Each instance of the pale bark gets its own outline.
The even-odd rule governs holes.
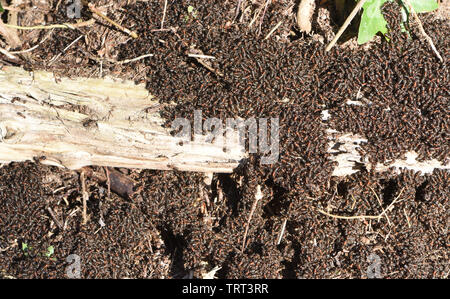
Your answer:
[[[31,160],[38,158],[41,163],[75,169],[90,165],[168,170],[173,169],[188,171],[230,173],[245,155],[245,151],[236,138],[227,139],[226,152],[223,145],[208,142],[202,137],[181,146],[181,139],[170,135],[169,130],[162,127],[164,121],[159,115],[159,103],[148,92],[143,85],[136,85],[132,82],[112,79],[78,78],[57,78],[51,73],[41,71],[29,72],[20,68],[4,66],[0,71],[0,163]]]
[[[300,31],[308,33],[311,32],[312,26],[311,24],[312,20],[311,20],[314,13],[315,7],[315,0],[301,0],[298,8],[297,15],[297,24],[300,30]]]

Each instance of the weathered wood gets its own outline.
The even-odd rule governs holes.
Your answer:
[[[312,24],[311,26],[312,21],[311,20],[314,13],[315,7],[316,7],[315,0],[301,0],[298,7],[297,14],[297,24],[299,28],[299,30],[303,32],[309,33],[311,32]]]
[[[391,169],[396,173],[400,173],[401,169],[411,170],[418,172],[422,175],[431,173],[436,169],[450,170],[450,163],[444,164],[435,159],[423,161],[417,161],[418,154],[412,150],[405,153],[405,158],[392,161],[386,161],[386,163],[377,163],[376,165],[371,163],[360,155],[361,146],[369,141],[365,137],[349,132],[340,132],[328,127],[326,130],[328,142],[328,153],[332,161],[336,162],[336,166],[332,172],[332,176],[343,177],[357,172],[364,168],[370,171],[381,172],[387,171]],[[362,106],[371,102],[367,99],[359,97],[356,101],[348,100],[344,105],[353,105]],[[322,120],[327,124],[331,116],[328,110],[322,110]]]
[[[423,161],[417,161],[418,154],[414,151],[408,151],[405,155],[405,159],[397,159],[388,163],[381,163],[373,164],[366,160],[368,159],[363,159],[358,151],[363,143],[367,143],[367,139],[355,134],[349,133],[343,133],[330,129],[327,130],[329,142],[328,152],[332,160],[338,163],[332,172],[332,176],[343,177],[357,172],[364,168],[378,172],[383,172],[392,169],[396,173],[400,173],[400,169],[414,170],[412,171],[418,172],[422,175],[431,173],[436,169],[450,170],[450,164],[444,164],[435,159]]]
[[[222,146],[206,141],[206,137],[201,136],[190,142],[180,145],[181,139],[170,135],[170,131],[162,127],[164,121],[159,114],[159,104],[148,92],[143,85],[136,85],[132,82],[108,78],[103,79],[87,78],[58,78],[54,74],[43,71],[28,72],[20,68],[4,66],[0,71],[0,163],[31,160],[43,157],[41,163],[76,169],[90,165],[168,170],[175,169],[187,171],[231,173],[245,155],[245,151],[236,138],[227,139],[226,152]]]

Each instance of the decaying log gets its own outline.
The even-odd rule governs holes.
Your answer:
[[[311,32],[312,25],[311,24],[311,20],[316,6],[315,4],[315,0],[301,0],[298,7],[297,14],[297,24],[299,28],[300,31],[308,33]]]
[[[38,159],[41,163],[75,169],[90,165],[167,170],[174,169],[189,171],[230,173],[246,155],[237,138],[227,138],[226,148],[208,141],[202,136],[197,136],[193,141],[182,144],[180,138],[171,136],[170,130],[162,127],[164,121],[159,114],[159,104],[148,92],[143,85],[136,85],[132,82],[112,79],[78,78],[58,78],[54,74],[43,71],[28,72],[20,68],[4,66],[0,71],[0,163]]]
[[[418,172],[422,175],[431,173],[436,169],[450,170],[450,163],[444,164],[435,159],[423,161],[417,161],[418,154],[412,150],[407,152],[404,159],[398,159],[394,161],[387,161],[387,163],[378,163],[374,165],[360,155],[361,146],[369,141],[365,137],[349,132],[340,132],[328,127],[326,130],[328,142],[328,153],[332,161],[336,162],[336,166],[332,172],[332,176],[343,177],[357,172],[365,168],[370,171],[380,172],[384,172],[391,169],[396,173],[400,173],[401,169],[411,170]],[[345,104],[350,105],[364,106],[371,101],[363,98],[355,101],[348,100]],[[331,116],[328,110],[322,110],[322,119],[326,124]]]
[[[436,169],[450,170],[450,164],[445,165],[435,159],[423,161],[417,161],[418,154],[414,151],[408,151],[405,155],[405,159],[398,159],[389,163],[378,163],[375,165],[371,163],[366,159],[362,158],[358,150],[362,144],[367,143],[367,139],[355,134],[349,133],[342,133],[328,128],[327,132],[329,141],[329,146],[328,151],[333,161],[337,162],[337,165],[333,171],[332,176],[336,176],[340,177],[350,175],[359,171],[364,168],[378,172],[383,172],[393,168],[394,173],[399,173],[401,169],[414,170],[412,171],[418,172],[422,175],[432,173]]]

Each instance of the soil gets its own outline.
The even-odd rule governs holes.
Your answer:
[[[378,173],[364,169],[352,175],[340,178],[331,176],[334,165],[328,154],[327,126],[342,132],[352,132],[366,137],[368,142],[362,145],[361,154],[372,162],[382,163],[403,157],[407,151],[417,151],[420,160],[435,159],[448,164],[450,151],[449,124],[448,18],[438,13],[420,15],[421,21],[445,61],[439,61],[413,25],[410,36],[400,30],[396,4],[388,4],[383,9],[390,26],[389,41],[381,37],[366,47],[347,46],[355,39],[351,36],[329,53],[323,52],[327,43],[339,27],[327,1],[319,1],[320,12],[314,15],[313,34],[302,34],[295,29],[295,2],[286,0],[271,1],[263,17],[253,18],[266,1],[242,1],[245,8],[236,15],[236,1],[168,1],[163,31],[161,27],[164,1],[90,1],[125,27],[138,32],[139,38],[134,39],[104,23],[75,30],[55,29],[41,45],[21,58],[21,65],[34,69],[44,69],[66,76],[114,76],[146,83],[147,88],[165,107],[161,113],[168,127],[177,116],[193,119],[194,109],[201,109],[204,117],[233,118],[278,117],[280,125],[280,156],[277,164],[261,165],[261,154],[252,154],[231,174],[214,174],[211,184],[206,184],[204,174],[167,171],[120,169],[121,173],[135,181],[134,194],[125,198],[109,191],[107,183],[88,176],[88,222],[82,225],[82,192],[80,172],[45,166],[34,161],[4,165],[0,169],[0,278],[67,278],[67,268],[72,265],[71,255],[80,256],[82,278],[201,278],[208,274],[220,278],[368,278],[368,269],[378,266],[383,278],[447,278],[449,273],[449,214],[450,176],[447,170],[438,170],[424,175],[407,170]],[[30,7],[18,16],[27,26],[37,19],[56,24],[75,21],[67,17],[65,5],[50,0],[44,8],[39,1],[31,1],[38,9]],[[37,44],[47,35],[48,31],[20,32],[24,50]],[[214,57],[211,65],[213,72],[186,55],[192,47]],[[340,219],[320,214],[317,209],[327,209],[330,213],[343,216],[378,215],[389,206],[389,211],[380,219]],[[369,100],[371,105],[360,106],[344,104],[361,96]],[[154,56],[126,64],[112,63],[150,53]],[[327,125],[321,118],[324,108],[332,115]],[[93,16],[83,8],[81,18],[87,20]],[[91,171],[104,175],[105,169],[93,166]],[[263,195],[254,205],[258,185]],[[280,22],[280,26],[266,39],[267,34]],[[328,20],[316,18],[328,11]]]

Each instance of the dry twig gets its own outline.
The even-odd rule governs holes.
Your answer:
[[[280,244],[284,234],[287,222],[287,218],[285,218],[282,225],[281,230],[278,237],[276,245],[279,245]]]
[[[82,219],[82,225],[85,225],[87,222],[87,201],[89,196],[87,190],[86,185],[85,172],[83,171],[81,171],[80,177],[82,188],[82,198],[83,202]]]
[[[138,38],[138,37],[137,33],[126,28],[106,16],[92,4],[86,1],[87,0],[82,0],[83,4],[87,6],[91,12],[95,14],[101,18],[114,26],[120,30],[126,33],[132,37],[134,38]]]
[[[373,190],[373,188],[369,186],[370,189],[374,194],[381,208],[383,207],[382,202],[380,198],[377,193]],[[387,214],[385,214],[386,220],[387,220],[389,225],[391,226],[391,223],[389,218]]]
[[[258,33],[258,36],[261,32],[261,29],[264,18],[265,15],[268,7],[271,3],[272,0],[267,0],[264,5],[263,13],[262,14],[260,18]]]
[[[282,21],[280,21],[266,36],[264,39],[265,40],[267,40],[279,27],[282,23]]]
[[[161,30],[162,30],[164,26],[165,16],[166,18],[167,4],[167,0],[165,0],[164,4],[163,15],[161,23]]]
[[[260,184],[259,186],[258,184],[255,196],[255,200],[252,205],[248,220],[247,221],[243,239],[242,247],[241,252],[244,252],[246,244],[246,239],[248,232],[249,226],[253,215],[259,201],[263,196],[262,195]]]
[[[326,48],[327,53],[336,43],[340,37],[346,29],[350,24],[353,19],[356,15],[357,13],[362,7],[366,1],[367,0],[360,0],[358,3],[347,18],[344,23],[339,30],[336,35]]]
[[[400,191],[400,192],[398,196],[393,200],[391,204],[378,215],[367,215],[347,216],[343,216],[332,214],[329,213],[318,208],[317,209],[319,212],[327,216],[338,219],[350,220],[357,219],[379,219],[383,217],[392,207],[398,200],[403,192],[404,188]]]
[[[45,35],[45,36],[39,43],[32,47],[28,49],[17,51],[13,51],[9,53],[13,54],[18,54],[30,52],[34,50],[40,46],[42,44],[52,35],[53,31],[53,30],[49,32]]]
[[[74,29],[82,27],[91,25],[95,23],[95,19],[91,19],[89,20],[84,22],[74,23],[69,23],[57,24],[47,25],[27,26],[21,26],[9,24],[4,24],[4,26],[20,30],[33,30],[52,29],[59,28],[66,29],[64,28]]]
[[[47,209],[50,215],[53,219],[54,221],[61,231],[65,229],[64,228],[62,224],[56,216],[53,211],[49,206]]]
[[[7,49],[0,48],[0,53],[4,54],[6,56],[11,59],[15,60],[19,59],[15,56],[10,52],[6,50]]]
[[[425,31],[422,24],[410,1],[408,0],[404,0],[404,1],[408,6],[412,15],[413,15],[417,22],[418,26],[420,32],[428,42],[433,51],[440,61],[443,62],[443,59],[437,50],[434,44],[432,39],[430,37]]]

